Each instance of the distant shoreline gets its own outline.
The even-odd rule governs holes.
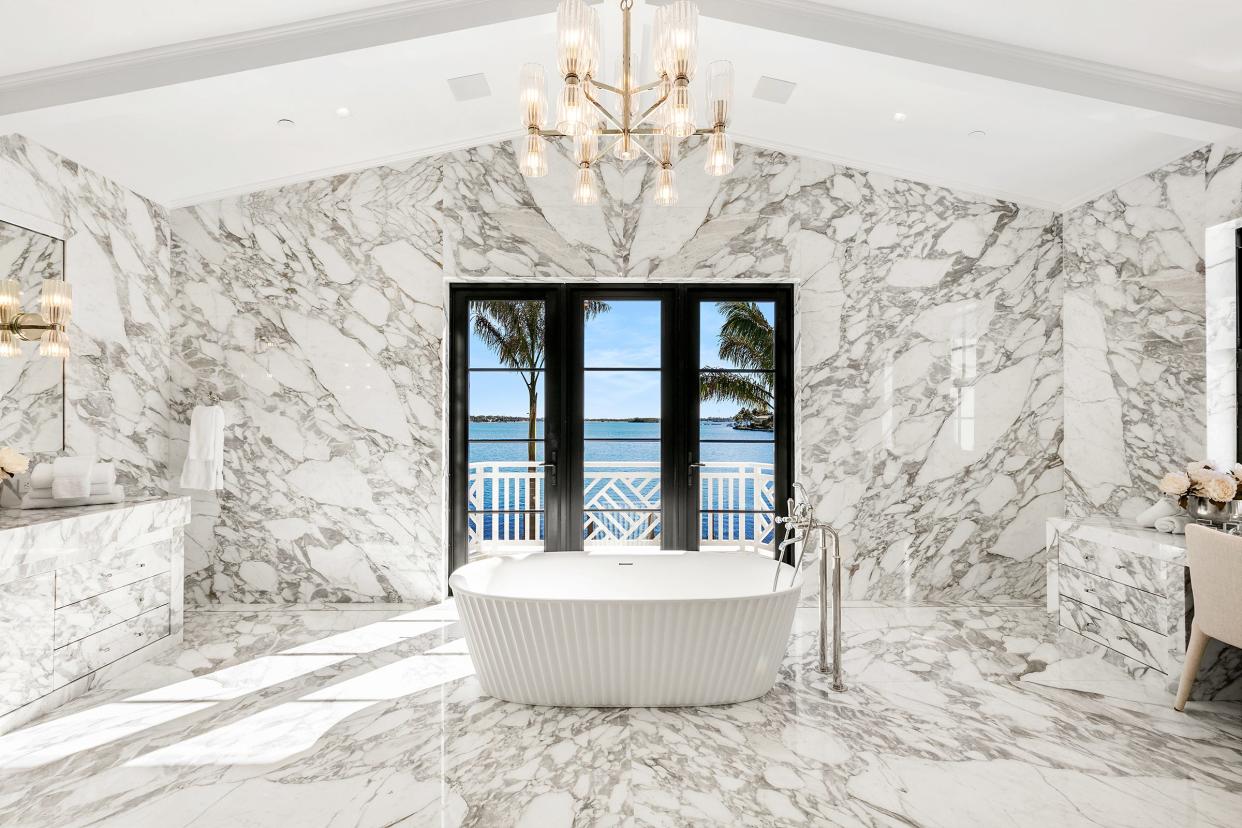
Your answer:
[[[528,422],[528,417],[507,415],[472,415],[468,420],[473,423],[517,423]],[[644,423],[656,423],[660,422],[659,418],[633,417],[635,418],[587,418],[584,422]],[[711,422],[730,423],[734,422],[734,417],[707,417],[700,418],[700,422]],[[535,422],[543,422],[543,418],[538,418]]]

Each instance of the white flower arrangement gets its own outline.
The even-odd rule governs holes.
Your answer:
[[[1242,464],[1235,464],[1228,470],[1222,470],[1205,461],[1188,463],[1185,472],[1171,472],[1165,475],[1158,484],[1160,491],[1176,497],[1180,506],[1186,509],[1187,497],[1192,496],[1203,498],[1222,505],[1239,497],[1242,480]]]
[[[19,474],[25,473],[29,467],[29,458],[9,446],[2,446],[0,450],[0,480],[7,480]]]

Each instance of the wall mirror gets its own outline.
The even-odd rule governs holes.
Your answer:
[[[60,452],[65,448],[65,360],[38,357],[39,341],[20,341],[20,353],[0,359],[0,445],[9,445],[24,453]],[[63,240],[11,223],[0,220],[0,282],[11,279],[19,282],[22,308],[38,309],[44,282],[48,279],[65,280],[65,257]]]

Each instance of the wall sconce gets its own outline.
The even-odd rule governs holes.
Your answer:
[[[21,312],[21,286],[18,280],[0,280],[0,357],[20,357],[22,353],[19,341],[34,341],[37,337],[40,343],[38,352],[40,356],[64,360],[70,353],[69,338],[66,331],[72,308],[72,289],[64,280],[48,279],[43,281],[39,312]]]

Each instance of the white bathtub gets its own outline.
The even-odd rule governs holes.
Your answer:
[[[501,699],[528,704],[585,707],[677,706],[723,704],[757,698],[772,688],[787,645],[802,581],[783,563],[777,592],[772,590],[777,563],[761,556],[704,552],[618,553],[548,553],[478,560],[459,569],[449,579],[465,630],[468,647],[484,692]]]

